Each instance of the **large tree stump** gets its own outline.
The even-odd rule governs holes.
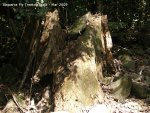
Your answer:
[[[68,111],[71,113],[73,113],[82,106],[86,106],[91,105],[99,101],[103,101],[103,92],[98,81],[98,80],[102,80],[103,76],[102,71],[104,53],[108,51],[104,51],[107,49],[105,45],[104,40],[105,37],[102,37],[102,34],[103,30],[101,22],[102,16],[98,15],[92,15],[88,12],[87,14],[80,18],[69,31],[69,40],[73,37],[73,41],[68,42],[68,46],[66,48],[63,53],[63,62],[62,66],[59,67],[55,74],[54,79],[54,110],[56,111],[63,110]],[[74,36],[75,36],[77,37],[75,39]]]
[[[75,112],[83,106],[87,106],[99,102],[103,102],[103,92],[100,86],[100,82],[102,81],[103,77],[102,69],[103,67],[104,61],[111,65],[112,61],[112,56],[110,50],[112,46],[111,38],[109,32],[107,24],[107,16],[102,16],[97,14],[95,15],[88,13],[77,20],[73,26],[69,30],[66,38],[64,37],[64,33],[60,26],[59,21],[58,11],[57,11],[47,13],[45,22],[44,27],[41,38],[37,46],[31,45],[39,49],[32,49],[34,50],[30,56],[37,56],[37,58],[35,66],[34,75],[32,78],[32,83],[34,84],[38,82],[44,75],[49,73],[53,73],[53,80],[48,80],[51,82],[48,95],[44,95],[39,103],[45,102],[49,103],[46,105],[49,110],[53,107],[54,112],[55,111],[63,110],[73,113]],[[25,79],[28,74],[32,69],[30,68],[33,61],[33,57],[29,62],[24,73],[24,78],[21,85],[23,85]],[[43,108],[42,104],[36,104],[41,109]],[[50,103],[54,103],[53,104],[50,109],[49,105]],[[67,39],[66,43],[64,41]],[[47,102],[50,100],[52,102]]]

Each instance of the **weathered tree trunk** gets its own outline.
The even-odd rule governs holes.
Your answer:
[[[58,22],[58,14],[55,12],[47,14],[46,21],[44,25],[44,29],[42,34],[41,41],[43,43],[47,42],[46,48],[44,53],[40,60],[39,65],[36,72],[32,79],[33,83],[37,83],[44,74],[49,73],[53,73],[53,83],[51,89],[51,94],[54,98],[49,100],[53,101],[54,111],[64,110],[73,113],[77,110],[79,110],[81,106],[91,105],[97,102],[103,101],[103,92],[98,81],[102,81],[103,77],[102,69],[103,65],[103,61],[106,60],[107,63],[111,63],[112,57],[110,50],[112,46],[111,38],[109,32],[107,24],[107,16],[93,15],[92,16],[90,12],[80,18],[69,30],[66,45],[65,45],[63,37],[63,32]]]
[[[104,53],[106,55],[110,55],[110,47],[107,48],[107,45],[105,45],[104,41],[107,42],[106,33],[103,32],[104,26],[103,28],[101,22],[102,16],[98,15],[92,15],[88,12],[87,14],[80,18],[69,31],[69,36],[77,36],[76,40],[72,40],[73,41],[67,42],[69,43],[65,50],[64,49],[65,54],[63,57],[63,64],[62,68],[61,65],[56,72],[54,76],[54,99],[55,111],[63,110],[68,111],[71,113],[78,112],[76,111],[80,109],[80,107],[94,104],[94,103],[103,101],[103,93],[99,83],[98,80],[102,81],[103,75],[102,70]],[[102,35],[102,31],[103,33],[105,35]],[[79,34],[77,35],[74,34]],[[106,38],[105,40],[103,39]]]
[[[64,110],[73,113],[79,109],[80,107],[94,104],[94,103],[103,101],[103,92],[98,81],[102,81],[103,77],[102,69],[103,67],[104,61],[108,63],[112,63],[112,56],[110,50],[112,46],[111,38],[109,32],[107,24],[107,16],[102,16],[97,14],[95,15],[88,13],[80,18],[69,30],[67,35],[67,39],[65,38],[65,34],[61,28],[59,23],[59,19],[58,12],[54,11],[55,12],[48,12],[46,16],[46,20],[44,26],[42,34],[41,39],[42,40],[38,39],[36,44],[32,43],[37,41],[35,39],[35,34],[32,34],[33,39],[31,41],[30,46],[28,57],[29,58],[28,63],[23,63],[24,65],[27,64],[24,74],[24,77],[21,83],[21,87],[25,80],[31,69],[30,68],[32,64],[34,58],[36,55],[36,61],[34,74],[32,78],[32,83],[34,84],[38,82],[42,76],[49,73],[53,73],[53,77],[52,83],[48,92],[52,92],[48,94],[42,94],[44,95],[39,103],[37,104],[38,108],[43,108],[41,104],[43,100],[48,103],[47,105],[47,109],[51,109],[48,107],[49,103],[49,98],[53,106],[54,111]],[[27,44],[23,39],[23,43]],[[26,35],[22,36],[26,38]]]

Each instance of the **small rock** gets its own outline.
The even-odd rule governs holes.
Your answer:
[[[148,87],[140,83],[138,83],[133,81],[132,83],[132,87],[131,91],[133,95],[139,98],[143,98],[144,99],[145,97],[146,99],[149,94],[147,88],[148,90]]]
[[[125,76],[122,77],[116,81],[110,84],[112,85],[110,86],[112,89],[112,94],[114,95],[115,99],[122,100],[126,99],[130,94],[132,83],[131,79],[129,78],[131,77]]]
[[[135,70],[135,62],[130,55],[123,55],[119,56],[119,58],[122,62],[123,63],[123,67],[124,67],[128,70],[132,71]]]

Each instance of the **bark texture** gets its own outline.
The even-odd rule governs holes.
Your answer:
[[[70,34],[74,34],[75,35],[73,36],[78,36],[76,39],[69,42],[66,48],[63,52],[63,54],[64,52],[62,68],[61,65],[56,72],[54,78],[54,101],[55,111],[63,110],[68,111],[71,113],[78,112],[75,110],[80,109],[81,106],[87,106],[93,104],[97,102],[102,102],[103,100],[103,94],[102,90],[98,81],[103,79],[103,75],[102,70],[104,53],[107,53],[106,49],[107,49],[103,42],[104,42],[104,38],[106,38],[101,35],[103,31],[103,30],[101,22],[102,16],[98,15],[92,15],[88,12],[87,14],[80,18],[76,23],[69,31]],[[70,39],[72,35],[68,35]]]
[[[34,61],[35,63],[36,61],[33,73],[32,82],[34,84],[38,83],[43,76],[44,75],[49,73],[53,73],[51,78],[48,82],[52,84],[47,88],[46,92],[50,92],[42,95],[44,95],[41,100],[37,105],[39,109],[46,108],[49,112],[53,107],[53,111],[67,111],[71,113],[74,113],[81,108],[79,107],[91,105],[95,103],[103,101],[103,92],[101,88],[100,83],[103,78],[103,67],[105,62],[110,63],[112,62],[112,55],[110,50],[112,46],[111,37],[108,28],[107,21],[107,16],[101,16],[100,14],[92,15],[91,13],[87,13],[77,20],[74,24],[68,31],[69,32],[65,32],[61,28],[59,22],[59,18],[58,11],[56,10],[53,12],[48,12],[46,15],[45,22],[43,27],[43,31],[40,39],[32,38],[30,45],[27,51],[29,51],[27,55],[29,59],[27,63],[23,63],[24,65],[27,64],[21,84],[20,89],[23,85],[25,80],[33,68],[31,67]],[[47,103],[43,108],[42,104],[43,100]],[[24,32],[23,39],[24,41],[27,36]],[[29,37],[36,37],[35,32]],[[25,32],[29,32],[28,26],[25,30]],[[35,28],[36,32],[39,30]],[[23,41],[20,43],[27,43]],[[49,106],[51,103],[51,109]],[[35,25],[31,27],[36,27]]]

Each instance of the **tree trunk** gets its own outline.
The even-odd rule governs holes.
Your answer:
[[[54,110],[57,111],[63,110],[68,111],[71,113],[74,113],[81,108],[80,107],[91,105],[98,102],[102,102],[103,100],[103,92],[100,86],[99,80],[100,82],[103,78],[103,75],[102,70],[104,53],[108,53],[108,49],[110,53],[110,47],[107,47],[104,42],[104,38],[107,43],[107,36],[103,37],[107,33],[103,33],[104,35],[100,35],[102,34],[104,28],[101,23],[102,16],[98,15],[92,15],[88,12],[87,14],[80,18],[69,31],[69,37],[73,35],[78,37],[76,39],[69,42],[68,41],[68,45],[64,51],[65,55],[63,57],[63,66],[60,66],[56,72],[54,76],[54,107],[55,105]],[[109,55],[111,54],[107,54],[105,55]],[[68,38],[70,38],[71,41],[71,37]],[[110,57],[109,60],[111,60]]]
[[[112,45],[111,39],[107,24],[107,16],[102,16],[98,14],[94,15],[88,13],[77,20],[75,24],[68,30],[68,34],[61,29],[59,22],[58,11],[48,12],[46,16],[46,20],[44,25],[42,34],[41,39],[37,39],[37,44],[32,42],[36,42],[35,34],[34,34],[37,30],[32,34],[28,37],[34,37],[29,44],[28,53],[28,57],[29,59],[27,63],[23,62],[22,66],[23,65],[27,64],[24,74],[23,79],[21,83],[20,88],[22,87],[25,80],[30,71],[33,70],[31,66],[36,56],[36,62],[34,70],[34,74],[32,78],[32,83],[34,84],[38,82],[44,75],[49,73],[53,73],[53,80],[48,80],[51,82],[50,89],[46,88],[52,93],[46,94],[42,94],[44,95],[41,100],[37,105],[38,107],[42,109],[42,101],[49,103],[48,100],[50,99],[51,103],[53,103],[53,110],[55,111],[64,110],[73,113],[80,109],[82,106],[86,106],[91,105],[95,103],[103,101],[103,92],[100,86],[100,82],[102,81],[103,77],[103,71],[102,73],[104,62],[112,63],[112,57],[110,49],[111,49]],[[24,39],[20,42],[24,44],[26,47],[28,43]],[[28,26],[25,31],[29,32]],[[48,103],[47,105],[48,109],[50,109]],[[26,37],[25,33],[23,37]]]

